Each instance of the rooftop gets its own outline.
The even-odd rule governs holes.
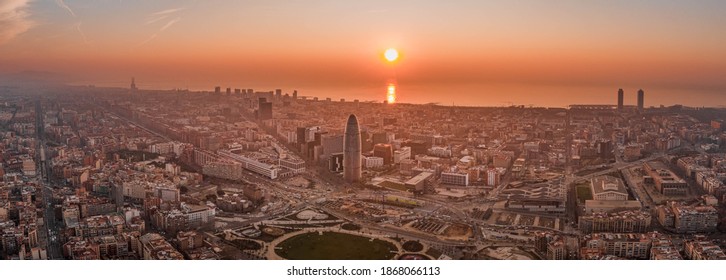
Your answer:
[[[607,175],[596,177],[591,180],[591,184],[593,193],[593,195],[605,192],[613,192],[622,193],[627,195],[627,191],[623,181],[619,178]]]

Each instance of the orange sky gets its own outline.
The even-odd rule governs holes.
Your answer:
[[[133,75],[141,87],[246,87],[342,88],[381,86],[393,76],[403,86],[508,84],[576,86],[641,87],[726,91],[726,31],[726,1],[638,1],[517,1],[455,1],[366,1],[362,3],[342,1],[129,1],[50,1],[8,0],[0,4],[0,25],[8,27],[0,32],[0,73],[33,70],[51,71],[63,74],[78,82],[125,86]],[[395,65],[386,64],[379,56],[388,47],[396,47],[403,56]]]

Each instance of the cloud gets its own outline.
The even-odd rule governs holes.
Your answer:
[[[18,35],[23,33],[30,29],[34,24],[29,18],[28,5],[31,0],[4,0],[0,2],[0,44],[3,44],[13,39]]]
[[[172,26],[172,25],[181,20],[181,17],[178,17],[170,21],[159,30],[159,32],[161,32]]]
[[[156,34],[153,34],[147,39],[140,43],[135,46],[138,47],[139,47],[144,45],[156,38],[158,37],[158,33],[154,33]]]
[[[174,8],[170,9],[164,10],[150,14],[150,16],[158,16],[172,14],[183,10],[186,8]]]
[[[56,0],[56,4],[60,7],[65,9],[66,10],[74,17],[76,17],[76,15],[72,9],[63,1],[65,0]]]
[[[85,44],[90,44],[87,37],[83,31],[82,32],[81,25],[82,23],[80,22],[76,24],[76,30],[78,31],[82,38]]]
[[[149,18],[146,22],[145,24],[147,25],[166,19],[171,16],[181,11],[187,9],[182,7],[180,8],[176,8],[168,9],[157,12],[152,13],[147,16]]]
[[[148,19],[145,24],[146,25],[152,24],[169,18],[176,15],[181,11],[185,10],[185,7],[181,7],[179,8],[172,8],[152,13],[146,16],[150,19]],[[177,16],[177,17],[166,22],[157,32],[153,34],[148,38],[135,46],[135,47],[139,47],[144,45],[150,42],[158,37],[162,33],[173,25],[181,20],[181,16]]]
[[[162,16],[148,20],[147,20],[145,24],[148,25],[156,22],[167,18],[168,17],[170,16],[168,15],[164,15]]]
[[[173,25],[181,20],[181,17],[177,17],[177,18],[170,20],[155,33],[153,34],[147,39],[135,46],[138,47],[142,46],[144,45],[158,37],[160,34]]]

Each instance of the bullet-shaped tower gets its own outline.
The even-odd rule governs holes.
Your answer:
[[[361,179],[362,154],[361,153],[361,137],[359,125],[357,118],[354,114],[351,114],[348,119],[346,124],[344,138],[344,145],[343,149],[344,155],[343,161],[344,175],[344,179],[348,182],[359,182]]]

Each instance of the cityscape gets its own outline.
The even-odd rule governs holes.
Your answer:
[[[723,232],[726,162],[723,109],[690,108],[681,106],[645,107],[647,95],[642,89],[637,94],[637,105],[624,105],[624,90],[613,92],[614,105],[572,105],[567,108],[507,107],[459,107],[307,98],[296,91],[217,88],[206,92],[143,90],[132,80],[128,88],[67,87],[47,89],[38,95],[6,86],[2,93],[2,187],[0,209],[3,259],[527,259],[725,259]]]
[[[184,67],[186,57],[162,39],[201,5],[176,8],[151,7],[144,26],[161,27],[132,50],[157,47],[135,71],[122,71],[101,53],[105,45],[121,57],[128,55],[82,29],[86,8],[61,2],[38,4],[27,0],[0,4],[0,23],[9,22],[10,32],[0,32],[0,50],[16,51],[19,60],[0,54],[0,114],[0,260],[726,260],[726,110],[723,106],[723,59],[716,57],[712,68],[667,69],[662,71],[693,71],[692,81],[670,79],[680,72],[646,75],[619,80],[604,70],[591,72],[613,79],[606,92],[581,93],[575,101],[544,92],[523,94],[528,101],[500,102],[509,98],[507,91],[441,91],[436,98],[417,96],[415,74],[403,64],[416,60],[416,48],[402,43],[370,48],[377,73],[369,77],[373,88],[358,97],[319,90],[286,71],[265,68],[250,56],[248,62],[262,73],[240,83],[213,69],[196,65],[192,73],[212,73],[192,87],[176,78],[162,81],[165,75]],[[68,31],[83,42],[68,48],[99,48],[79,52],[99,61],[95,64],[56,57],[52,48],[27,43],[29,53],[21,51],[21,43],[48,27],[35,23],[22,26],[35,4],[71,21]],[[356,90],[364,84],[341,70],[325,63],[296,65],[293,58],[288,66],[303,79],[338,83]],[[297,47],[291,45],[260,51],[260,57],[287,54]],[[156,57],[178,57],[180,62],[164,61],[164,70],[153,70]],[[665,97],[663,87],[677,84],[679,93]],[[197,57],[210,60],[216,50],[211,48]],[[708,87],[709,95],[680,93],[699,92]],[[299,49],[316,48],[301,41]],[[687,82],[703,86],[692,90]],[[237,33],[210,30],[231,36]],[[40,63],[30,57],[38,53]]]

